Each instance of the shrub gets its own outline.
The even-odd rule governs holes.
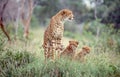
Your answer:
[[[27,52],[22,50],[23,51],[18,50],[20,51],[17,50],[9,49],[4,49],[0,51],[1,52],[0,57],[0,77],[14,77],[15,73],[19,71],[16,71],[20,68],[23,68],[28,64],[34,61],[35,57],[31,56],[30,53]]]

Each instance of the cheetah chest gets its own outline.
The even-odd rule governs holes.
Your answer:
[[[62,38],[63,37],[63,33],[64,29],[63,26],[58,26],[54,29],[53,34],[55,38]]]

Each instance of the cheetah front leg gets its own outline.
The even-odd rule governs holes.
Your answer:
[[[48,44],[44,45],[43,44],[44,52],[45,62],[46,64],[46,62],[49,57],[49,48]]]
[[[56,50],[55,52],[56,48],[56,41],[54,40],[52,40],[50,47],[50,52],[49,50],[50,54],[50,58],[51,57],[54,62],[55,60],[55,54]]]
[[[57,47],[56,51],[57,49],[57,55],[59,59],[60,57],[60,53],[64,50],[64,46],[62,44],[61,39],[57,39]]]

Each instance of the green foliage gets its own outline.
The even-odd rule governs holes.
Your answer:
[[[119,51],[120,53],[120,39],[118,38],[116,39],[117,43],[117,49],[116,47],[118,53]]]
[[[18,69],[23,68],[28,64],[34,61],[35,57],[33,56],[31,56],[31,54],[25,51],[21,50],[7,49],[2,49],[4,50],[0,50],[0,54],[1,52],[0,57],[0,69],[1,73],[0,71],[0,77],[11,77],[12,76],[13,77],[18,71]],[[17,76],[19,76],[18,74]]]
[[[84,2],[84,0],[73,0],[75,1],[69,0],[61,0],[63,1],[59,0],[61,1],[51,0],[52,1],[46,0],[36,0],[41,4],[37,4],[39,5],[35,7],[34,12],[35,13],[33,13],[35,17],[39,20],[40,24],[42,24],[43,27],[43,25],[45,26],[47,22],[47,19],[49,19],[54,15],[60,10],[66,8],[67,8],[73,11],[75,19],[76,22],[79,23],[85,22],[87,21],[91,22],[90,21],[94,22],[92,21],[96,20],[95,17],[95,12],[94,14],[95,9],[94,11],[95,8],[91,8],[93,4],[93,2],[96,0],[88,0],[86,1],[90,1],[89,7],[88,8]],[[105,1],[99,5],[99,4],[96,6],[96,11],[97,15],[96,13],[97,18],[101,19],[102,21],[102,23],[109,23],[107,24],[112,23],[118,25],[119,23],[119,15],[120,15],[119,11],[120,5],[119,6],[120,2],[119,0],[112,1],[114,0],[100,0],[97,2],[101,1]],[[120,27],[118,26],[114,26],[117,27],[116,29]],[[110,25],[105,25],[108,26]]]
[[[69,22],[66,22],[64,27],[65,29],[65,31],[70,31],[74,33],[78,32],[77,31],[77,26],[75,22],[73,21]]]
[[[71,61],[67,59],[64,58],[59,60],[55,62],[48,61],[46,64],[42,61],[39,59],[38,59],[32,63],[27,65],[27,67],[25,67],[25,66],[18,69],[11,73],[10,70],[7,74],[7,75],[16,77],[20,76],[21,77],[32,77],[30,76],[35,77],[91,77],[89,76],[96,77],[114,77],[118,76],[118,77],[120,76],[119,71],[119,67],[117,66],[115,66],[110,63],[108,58],[104,57],[102,53],[101,55],[100,55],[93,57],[89,58],[89,60],[85,63],[83,63],[75,61]],[[11,66],[10,62],[8,65]],[[13,71],[13,67],[12,69],[8,68]]]
[[[2,50],[6,42],[6,41],[5,37],[1,31],[0,32],[0,50]]]
[[[75,32],[70,29],[71,30],[66,29],[69,30],[64,32],[64,36],[69,37],[73,39],[79,40],[80,42],[80,46],[86,45],[90,46],[94,46],[96,50],[101,50],[100,53],[101,51],[104,52],[109,51],[120,52],[120,47],[119,43],[120,45],[120,41],[119,39],[120,33],[115,31],[115,29],[113,29],[113,25],[111,25],[108,27],[103,24],[102,24],[97,21],[92,21],[94,22],[86,23],[83,25],[83,32],[81,33],[79,33],[79,29],[76,29]],[[76,27],[76,26],[77,25],[73,26]],[[74,29],[72,28],[74,31],[75,27]],[[82,26],[81,24],[80,26]]]
[[[31,19],[31,27],[34,28],[38,26],[40,24],[38,20],[35,16],[34,14]]]
[[[37,6],[34,10],[34,14],[36,17],[40,22],[40,24],[44,25],[48,22],[46,22],[47,20],[46,19],[50,18],[58,12],[61,8],[61,6],[58,0],[54,1],[55,0],[48,1],[50,0],[42,0],[46,5],[44,6]],[[41,0],[38,1],[39,3],[40,1]]]
[[[86,8],[85,4],[82,3],[83,0],[37,0],[41,3],[43,1],[43,5],[37,5],[34,10],[31,22],[30,40],[29,41],[23,40],[23,28],[19,27],[18,29],[18,33],[19,39],[13,43],[14,44],[8,45],[6,42],[6,36],[0,30],[0,77],[120,77],[120,47],[120,32],[119,30],[116,32],[113,27],[113,24],[110,24],[111,22],[115,23],[119,23],[119,20],[113,18],[119,18],[119,11],[120,5],[119,7],[120,0],[104,0],[104,3],[97,7],[97,19],[94,18],[94,9],[90,9]],[[65,24],[65,28],[64,37],[68,37],[69,39],[66,39],[65,43],[69,41],[71,39],[74,39],[79,41],[79,45],[78,49],[85,45],[90,46],[91,50],[90,54],[85,57],[86,58],[85,62],[81,62],[73,60],[72,61],[67,58],[59,58],[61,59],[54,61],[56,62],[49,61],[45,63],[44,62],[44,53],[42,48],[41,47],[43,41],[42,41],[44,30],[38,29],[37,30],[39,24],[45,25],[46,26],[47,25],[50,18],[57,13],[60,9],[65,9],[63,8],[68,8],[73,11],[73,12],[75,16],[75,21],[77,22],[66,22]],[[109,25],[105,25],[100,22],[103,18],[105,22],[109,22]],[[9,26],[8,26],[8,30],[12,31],[13,27]],[[15,31],[11,32],[10,31],[12,37]],[[30,53],[30,52],[34,52],[36,54],[35,55]],[[76,24],[78,23],[83,23],[81,24]]]
[[[67,57],[63,57],[58,60],[57,58],[55,62],[48,60],[45,64],[44,59],[44,54],[43,50],[40,46],[42,45],[43,30],[39,29],[32,28],[31,30],[32,36],[29,38],[33,38],[32,39],[26,42],[22,40],[15,41],[16,45],[12,44],[8,46],[3,44],[1,40],[0,42],[1,43],[0,56],[0,77],[120,77],[120,63],[119,59],[120,57],[119,53],[115,53],[120,51],[120,39],[119,41],[120,32],[116,33],[112,27],[112,25],[111,24],[111,28],[105,26],[96,21],[94,21],[90,23],[84,25],[83,30],[84,31],[80,34],[78,31],[70,29],[64,33],[64,37],[69,37],[70,39],[74,39],[79,41],[79,45],[78,49],[85,45],[90,46],[91,48],[91,52],[84,58],[86,59],[85,62],[81,62],[74,60],[70,61]],[[97,32],[96,31],[97,24],[101,26],[100,34],[97,38],[93,31]],[[4,36],[0,36],[2,39],[2,40],[6,40],[4,39],[3,38]],[[33,52],[36,54],[31,54],[31,52]],[[70,41],[69,40],[68,38],[66,42]],[[90,26],[87,28],[84,26],[86,26]],[[91,25],[90,25],[91,23],[95,23]],[[70,25],[70,26],[74,25],[74,24]],[[25,48],[24,50],[24,46],[26,46]],[[75,27],[77,25],[73,26]],[[95,27],[95,28],[93,27],[94,25]]]
[[[106,29],[105,25],[100,23],[99,21],[100,21],[98,18],[97,20],[89,22],[90,23],[85,23],[84,27],[85,31],[90,32],[94,35],[95,35],[98,33],[96,32],[99,31],[99,35],[100,34],[105,31],[103,30]],[[99,29],[100,30],[98,30],[98,29]]]

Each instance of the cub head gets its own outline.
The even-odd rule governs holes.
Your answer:
[[[87,54],[90,53],[91,48],[90,50],[90,47],[86,46],[85,46],[83,47],[82,48],[82,53],[83,51],[85,56]]]
[[[79,42],[77,41],[69,41],[69,45],[73,50],[77,50],[76,49],[78,46]]]
[[[74,18],[74,16],[71,10],[67,9],[64,9],[59,12],[62,17],[63,20],[73,20]]]

